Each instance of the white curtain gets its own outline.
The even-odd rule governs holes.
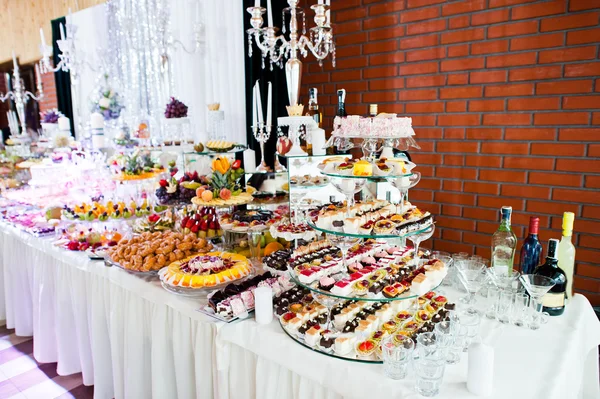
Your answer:
[[[167,92],[159,83],[158,71],[160,67],[159,52],[152,39],[156,37],[160,26],[160,10],[166,10],[173,39],[181,41],[189,51],[194,49],[194,25],[200,22],[202,45],[196,53],[188,54],[177,44],[169,51],[171,74],[170,93],[188,105],[194,139],[202,141],[206,139],[207,104],[218,102],[225,113],[225,130],[229,140],[246,143],[244,79],[244,49],[243,12],[241,2],[236,0],[112,0],[107,4],[102,4],[73,14],[73,23],[77,26],[78,46],[90,55],[102,48],[107,50],[99,53],[110,57],[108,65],[119,84],[118,90],[125,98],[126,108],[124,116],[131,127],[136,119],[147,111],[158,123],[163,116],[165,106],[169,100]],[[98,74],[88,70],[83,71],[81,81],[82,115],[85,123],[89,118],[88,96],[95,86]],[[130,21],[117,33],[118,21]],[[134,23],[139,25],[134,29],[130,28]],[[77,93],[73,91],[74,103]]]

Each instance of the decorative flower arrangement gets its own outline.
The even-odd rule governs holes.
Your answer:
[[[55,108],[51,109],[44,112],[40,112],[41,123],[55,124],[58,123],[58,119],[65,116],[59,111]]]
[[[105,120],[113,120],[119,118],[122,110],[124,107],[121,96],[115,91],[111,87],[108,82],[108,74],[103,74],[104,82],[95,89],[95,93],[93,96],[91,112],[97,112],[102,114]]]
[[[214,198],[218,198],[227,201],[233,196],[237,196],[242,193],[242,189],[240,185],[240,179],[244,173],[244,169],[241,166],[241,160],[235,160],[232,164],[227,157],[223,156],[215,158],[212,162],[212,174],[209,185],[200,187],[196,189],[196,196],[205,201],[210,201]]]
[[[182,118],[187,117],[188,113],[188,107],[182,102],[178,100],[171,96],[171,100],[166,106],[165,112],[164,114],[166,119],[178,118]]]

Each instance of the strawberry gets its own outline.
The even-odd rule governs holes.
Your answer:
[[[194,220],[190,219],[186,222],[185,228],[191,229],[194,225]]]
[[[197,233],[199,229],[199,225],[195,225],[190,229],[192,233]]]
[[[234,170],[236,170],[240,168],[241,166],[241,160],[235,160],[232,165],[231,168]]]
[[[215,230],[217,229],[217,225],[216,220],[215,222],[214,220],[209,223],[209,229],[213,229]]]
[[[200,222],[200,230],[205,231],[209,230],[208,229],[208,222],[205,220],[204,220]]]
[[[162,187],[167,187],[168,185],[168,184],[167,180],[163,179],[162,178],[159,182],[159,185]]]
[[[79,243],[76,241],[71,241],[67,244],[67,248],[72,251],[77,251],[79,248]]]
[[[184,228],[185,228],[187,223],[190,219],[188,216],[186,216],[182,219],[181,223],[181,227]]]

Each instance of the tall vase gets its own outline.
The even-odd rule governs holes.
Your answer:
[[[302,73],[302,62],[297,58],[289,58],[285,65],[286,79],[288,94],[289,102],[291,106],[299,105],[298,104]]]

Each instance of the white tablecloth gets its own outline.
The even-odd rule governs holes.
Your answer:
[[[171,294],[162,289],[157,281],[146,281],[119,269],[106,267],[100,262],[91,262],[83,255],[54,248],[48,239],[37,239],[0,222],[0,292],[0,316],[4,316],[9,328],[15,328],[17,335],[34,336],[34,356],[40,362],[57,362],[60,375],[82,372],[85,385],[95,384],[95,398],[160,399],[217,397],[221,399],[254,398],[264,399],[305,398],[311,399],[384,397],[395,398],[416,398],[413,375],[402,381],[393,381],[382,376],[382,366],[345,361],[315,353],[297,344],[287,337],[276,320],[269,326],[259,326],[252,319],[228,324],[218,323],[196,311],[200,304]],[[597,346],[600,342],[600,325],[589,303],[584,297],[577,295],[570,303],[564,315],[552,319],[537,332],[484,320],[481,330],[484,339],[490,340],[495,349],[495,381],[493,398],[513,398],[542,399],[599,398]],[[467,362],[465,355],[460,364],[447,368],[441,398],[471,398],[465,387]]]
[[[61,250],[52,246],[49,239],[39,239],[0,223],[0,280],[4,282],[4,295],[0,295],[0,311],[9,328],[15,328],[17,336],[34,336],[34,357],[41,362],[58,362],[58,373],[62,376],[82,371],[84,384],[95,385],[95,398],[139,399],[156,398],[205,398],[213,396],[214,337],[218,326],[209,318],[196,311],[198,303],[169,294],[155,281],[149,282],[116,268],[105,267],[102,262],[88,260],[85,255]]]
[[[228,326],[219,331],[217,342],[218,385],[222,398],[233,399],[251,397],[265,399],[294,398],[298,399],[357,398],[383,397],[390,398],[420,398],[413,388],[414,375],[400,382],[383,377],[382,366],[340,360],[319,354],[291,341],[282,330],[277,320],[266,326],[260,326],[252,320]],[[598,346],[600,342],[600,325],[587,298],[576,294],[563,316],[553,318],[538,331],[512,326],[505,326],[495,321],[483,320],[480,335],[493,346],[495,351],[493,398],[538,399],[599,398]],[[461,363],[446,368],[443,387],[439,398],[475,398],[466,390],[467,355],[463,354]]]

